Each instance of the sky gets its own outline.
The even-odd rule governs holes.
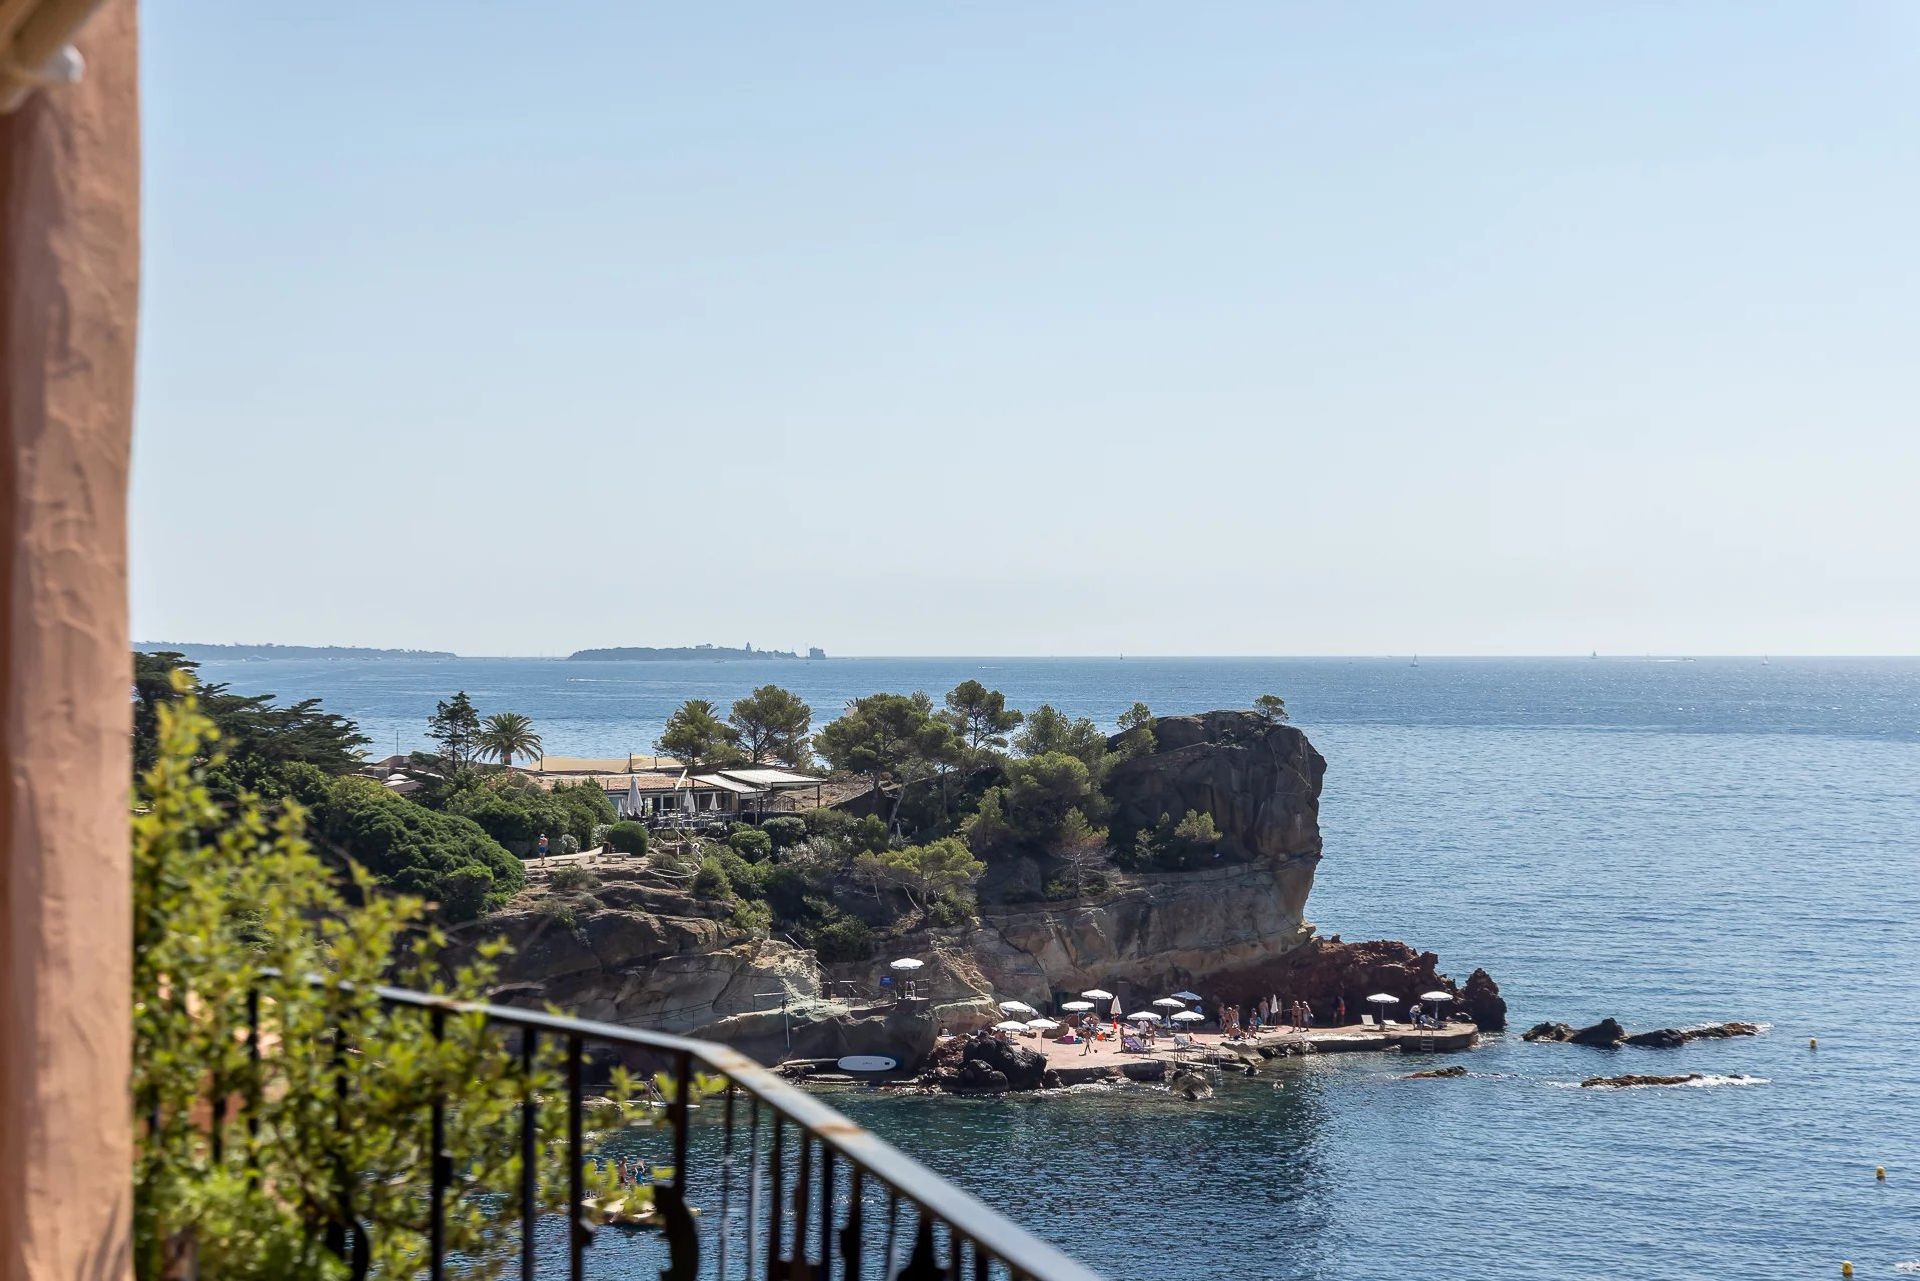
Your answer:
[[[1920,6],[1884,4],[798,4],[446,3],[283,5],[198,0],[144,6],[145,260],[132,519],[136,639],[385,645],[526,656],[604,645],[824,646],[831,654],[1914,653],[1919,630]]]

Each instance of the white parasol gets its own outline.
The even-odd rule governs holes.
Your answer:
[[[1156,1007],[1166,1009],[1179,1009],[1184,1008],[1184,1001],[1171,997],[1163,997],[1151,1002]]]
[[[1366,998],[1367,1002],[1383,1005],[1397,1005],[1400,999],[1395,996],[1384,994],[1373,994]]]
[[[1446,991],[1434,990],[1422,994],[1420,998],[1423,1001],[1443,1003],[1452,1001],[1454,999],[1452,994]]]
[[[1096,988],[1083,991],[1080,995],[1084,998],[1092,1000],[1114,1000],[1114,993]]]
[[[996,1030],[1017,1033],[1025,1032],[1027,1028],[1026,1024],[1018,1021],[1008,1020],[994,1025]]]
[[[1025,1026],[1030,1029],[1038,1031],[1052,1030],[1060,1026],[1055,1020],[1039,1017],[1027,1021]]]
[[[1201,995],[1195,992],[1185,990],[1171,994],[1175,998],[1185,1001],[1197,1001],[1202,999]]]
[[[1039,1011],[1034,1007],[1024,1002],[1016,1000],[1007,1000],[998,1003],[998,1007],[1002,1012],[1010,1014],[1021,1013],[1038,1015]]]
[[[1205,1016],[1199,1012],[1188,1010],[1184,1010],[1171,1016],[1173,1022],[1193,1022],[1202,1021]]]
[[[1094,1009],[1094,1003],[1090,1001],[1080,1000],[1063,1003],[1060,1008],[1064,1011],[1079,1013],[1090,1011]]]
[[[899,971],[909,971],[916,970],[922,967],[924,963],[920,960],[912,958],[901,958],[891,962],[889,968]]]
[[[1159,1022],[1164,1021],[1162,1015],[1153,1011],[1140,1011],[1127,1016],[1128,1021],[1141,1022]]]

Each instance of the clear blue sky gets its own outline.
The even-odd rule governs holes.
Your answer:
[[[1920,630],[1920,6],[1888,4],[991,5],[269,4],[202,1],[144,6],[147,252],[134,505],[135,635],[149,639],[361,643],[532,655],[606,644],[820,644],[837,653],[1913,653]]]

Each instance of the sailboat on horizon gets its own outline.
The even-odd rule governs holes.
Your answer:
[[[1410,667],[1418,668],[1419,664],[1419,658],[1418,653],[1414,654],[1410,663]]]

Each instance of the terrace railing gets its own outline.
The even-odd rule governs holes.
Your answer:
[[[556,1138],[538,1133],[538,1110],[531,1102],[521,1108],[519,1214],[518,1275],[525,1281],[549,1275],[583,1281],[596,1236],[582,1211],[587,1163],[583,1117],[589,1047],[607,1047],[661,1064],[675,1087],[663,1092],[671,1165],[658,1170],[653,1195],[659,1233],[615,1240],[599,1250],[651,1250],[661,1281],[834,1281],[1101,1281],[1096,1274],[829,1107],[733,1049],[709,1042],[383,986],[375,990],[384,1006],[419,1010],[423,1034],[436,1034],[449,1016],[481,1014],[490,1026],[514,1030],[525,1068],[546,1048],[558,1047],[565,1062],[567,1206],[572,1207],[561,1267],[552,1248],[536,1251],[541,1215],[534,1179],[536,1145]],[[437,1281],[448,1273],[444,1217],[460,1153],[444,1151],[444,1109],[458,1098],[433,1104],[430,1186],[426,1188],[427,1275]],[[698,1110],[721,1112],[693,1121],[689,1103],[702,1076],[709,1081]],[[256,1001],[249,1006],[250,1037],[258,1038]],[[617,1275],[643,1275],[622,1265]]]

